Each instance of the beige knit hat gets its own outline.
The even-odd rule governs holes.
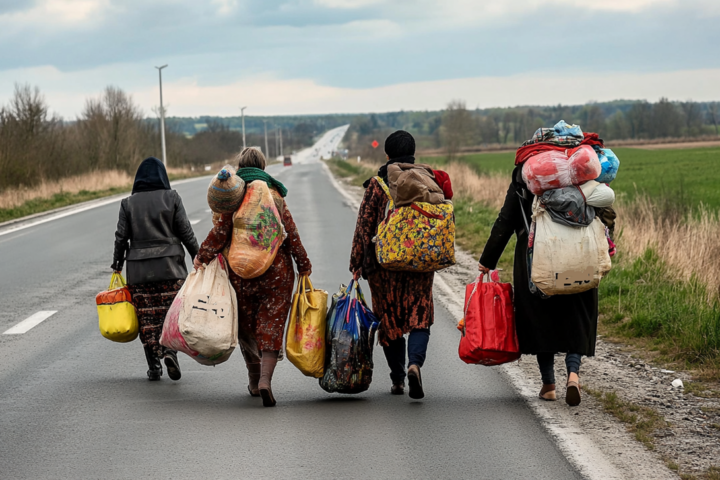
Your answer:
[[[213,212],[222,214],[235,212],[239,207],[243,199],[245,191],[245,183],[240,177],[236,175],[236,170],[229,165],[225,165],[212,180],[208,188],[207,198],[208,204]]]

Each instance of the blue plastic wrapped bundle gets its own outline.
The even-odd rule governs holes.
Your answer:
[[[597,182],[606,184],[612,182],[616,177],[619,167],[619,160],[612,150],[606,148],[602,148],[601,153],[598,157],[601,165],[601,174],[596,180]]]
[[[321,387],[328,392],[351,394],[359,393],[368,389],[372,380],[373,366],[373,342],[379,323],[366,304],[360,286],[353,280],[348,287],[341,286],[340,291],[333,296],[332,302],[327,318],[325,373],[319,381]]]

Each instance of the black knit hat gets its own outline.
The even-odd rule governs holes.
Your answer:
[[[388,136],[385,142],[384,149],[389,158],[391,159],[408,156],[413,156],[415,153],[415,141],[412,135],[404,130],[398,130]]]

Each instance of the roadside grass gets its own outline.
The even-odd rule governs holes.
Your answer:
[[[696,369],[700,377],[709,380],[717,380],[720,376],[720,302],[716,299],[708,301],[706,286],[693,277],[687,282],[673,279],[668,267],[650,248],[643,255],[629,262],[620,257],[609,274],[601,282],[599,291],[602,322],[611,335],[628,339],[639,338],[650,339],[649,347],[667,359],[682,363],[684,367]]]
[[[33,198],[23,192],[3,192],[6,196],[4,205],[10,205],[0,209],[0,223],[47,211],[80,203],[123,193],[130,192],[132,188],[132,180],[128,183],[129,176],[117,176],[119,180],[97,181],[103,174],[103,172],[94,172],[76,178],[64,179],[48,186],[39,192],[44,195]],[[203,175],[206,172],[192,172],[188,170],[174,169],[168,172],[168,177],[172,181]],[[107,185],[118,184],[107,188],[100,188],[95,190],[79,189],[76,185]],[[17,197],[22,201],[16,201]]]
[[[702,204],[715,210],[720,207],[720,147],[709,147],[685,149],[646,150],[637,148],[612,148],[620,160],[620,173],[611,186],[621,198],[625,196],[630,201],[640,194],[647,194],[650,198],[667,200],[672,203],[694,208]],[[483,153],[460,156],[457,161],[471,165],[477,172],[483,174],[496,173],[509,174],[514,168],[514,151],[503,153]],[[427,157],[418,160],[424,163],[444,164],[448,161],[442,157]]]
[[[357,163],[352,161],[348,161],[333,159],[325,161],[333,174],[347,180],[350,185],[357,186],[362,186],[367,179],[377,174],[377,166],[366,164],[368,163]]]
[[[609,413],[622,422],[626,424],[629,431],[634,434],[635,438],[646,446],[650,451],[655,449],[653,436],[655,431],[666,428],[670,425],[665,421],[663,416],[653,409],[645,406],[638,405],[622,399],[613,391],[608,391],[604,392],[584,386],[583,389],[598,400],[601,404],[605,412]]]

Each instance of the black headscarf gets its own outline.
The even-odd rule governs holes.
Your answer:
[[[149,157],[142,162],[138,168],[133,185],[132,194],[143,192],[147,192],[159,190],[170,190],[171,188],[165,167],[161,161],[154,157]]]
[[[381,177],[386,184],[388,183],[387,170],[388,165],[399,163],[407,163],[414,164],[415,160],[414,156],[415,152],[415,141],[411,134],[403,130],[399,130],[389,135],[385,141],[384,149],[389,159],[386,164],[380,167],[378,171],[377,176]],[[365,189],[370,185],[370,178],[363,185]]]

